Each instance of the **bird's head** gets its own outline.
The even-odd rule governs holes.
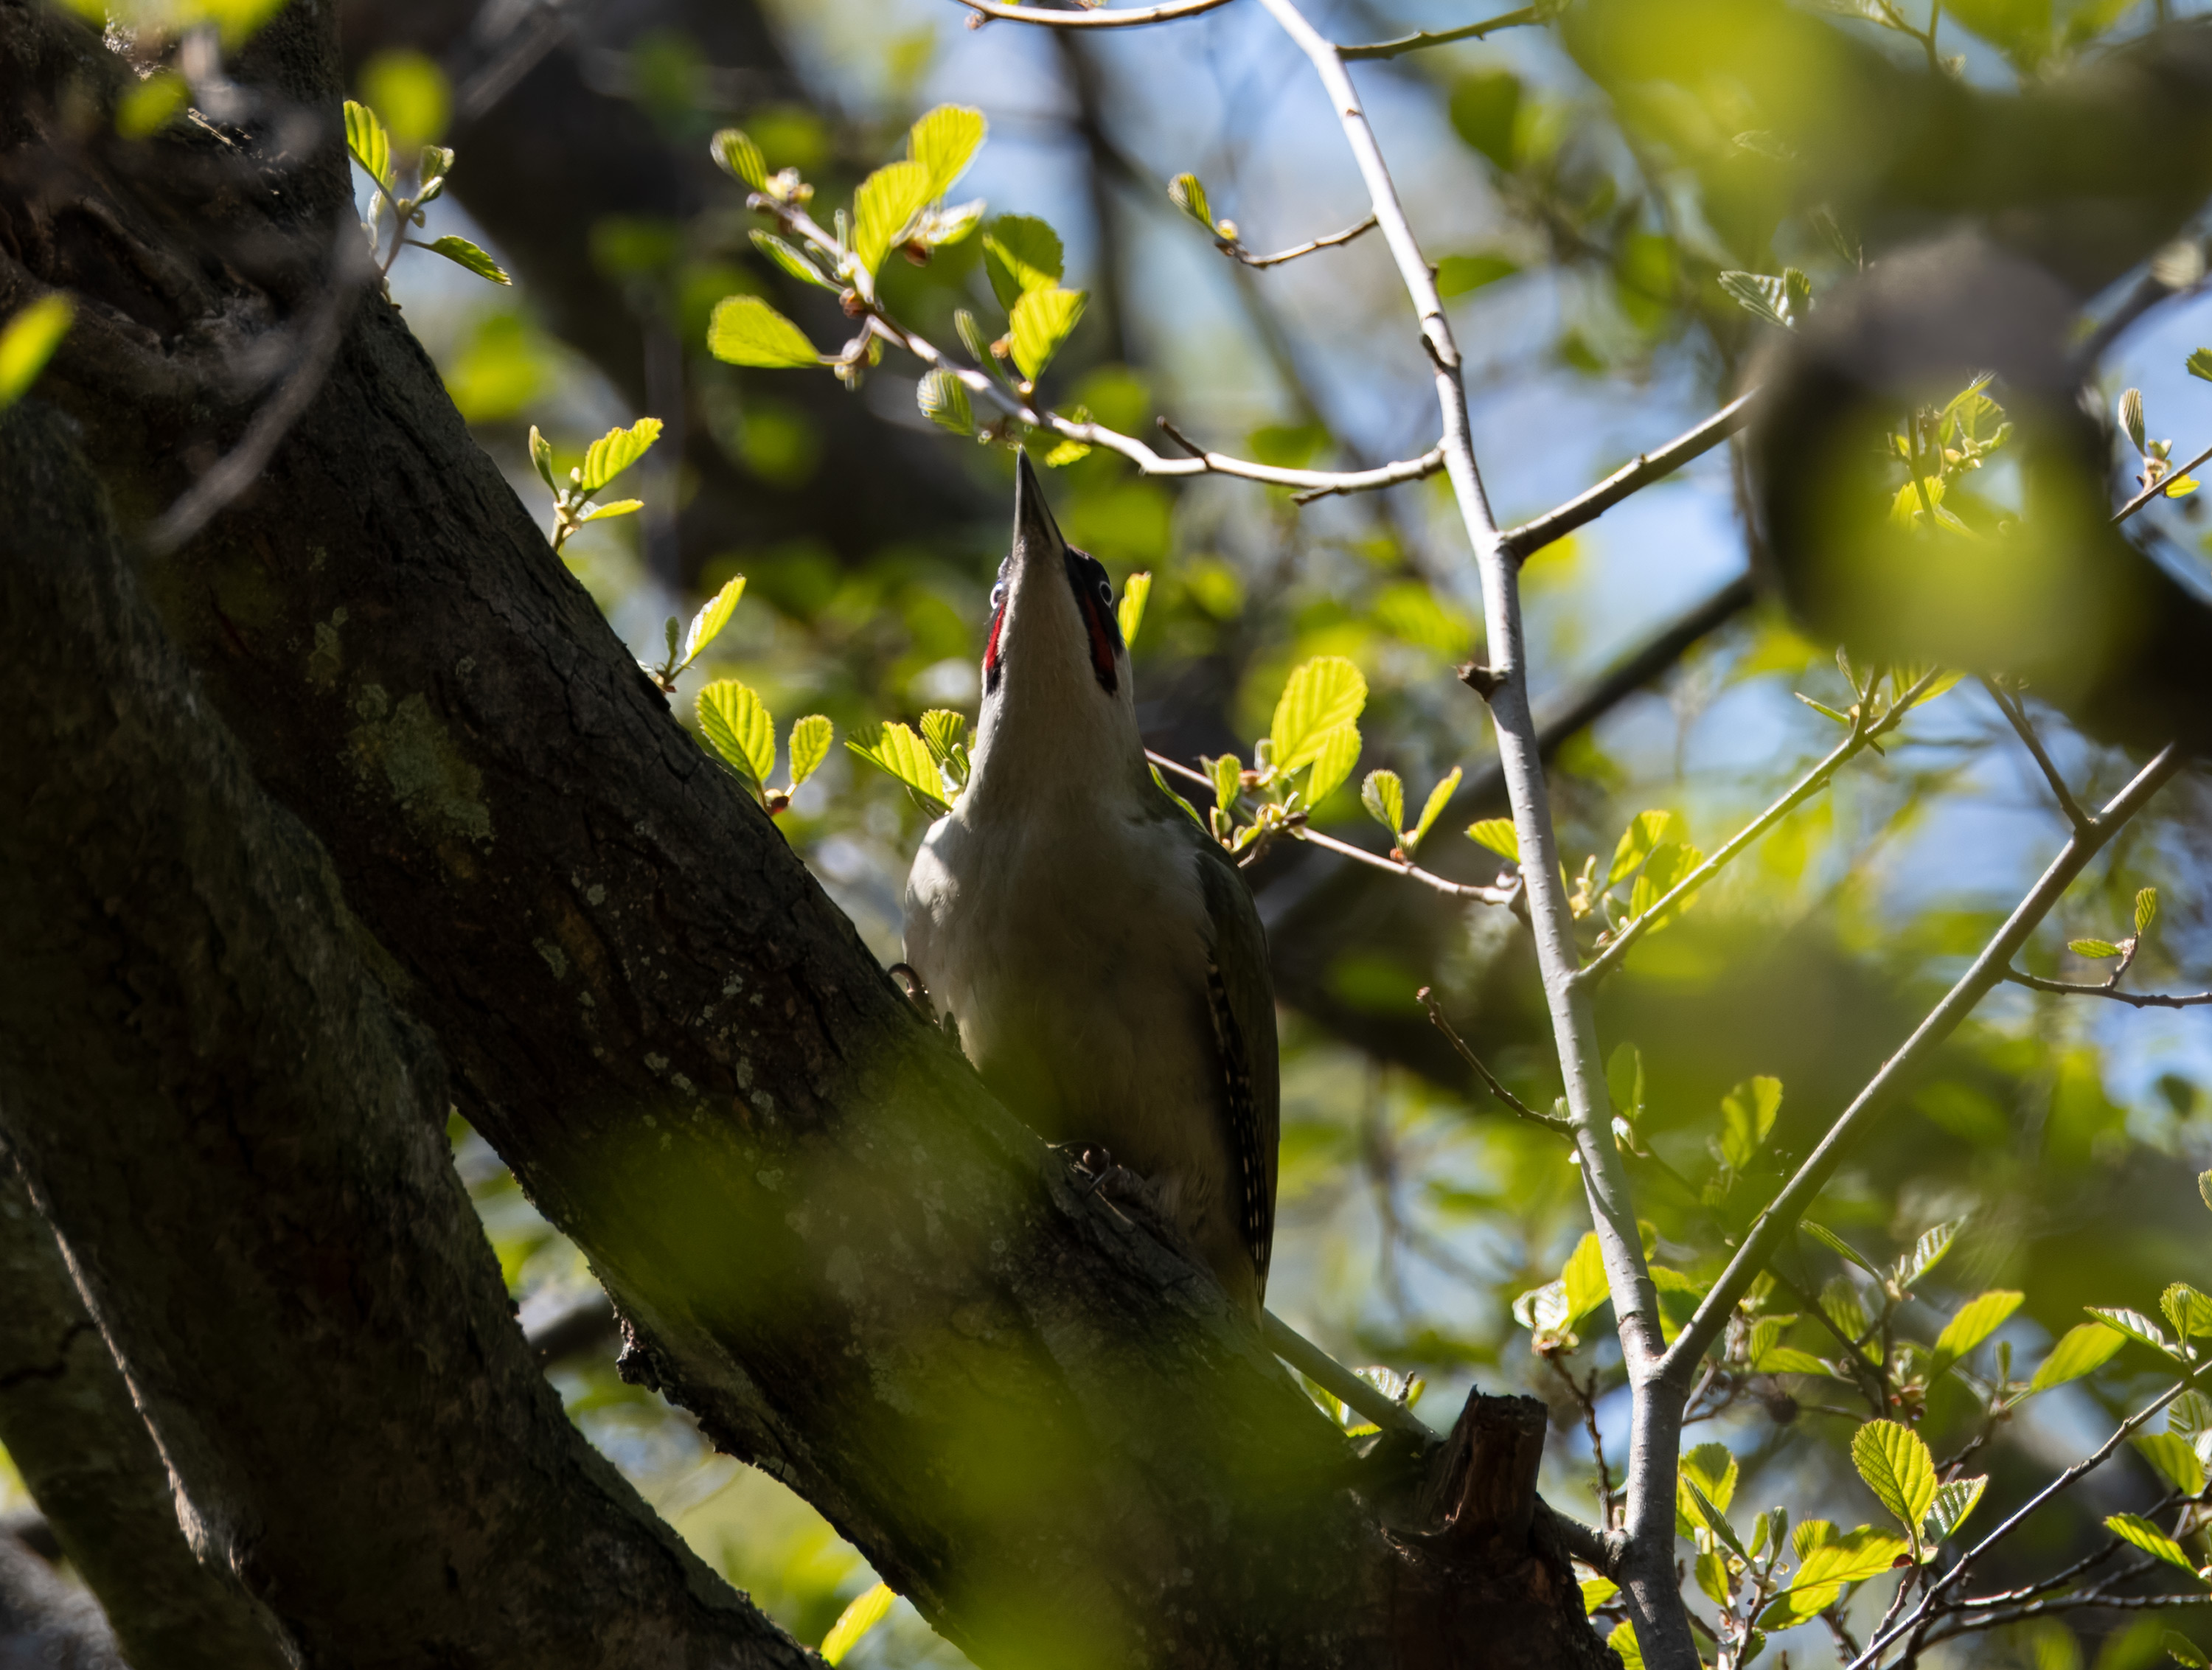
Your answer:
[[[1025,780],[1049,780],[1081,774],[1120,779],[1133,767],[1149,783],[1135,718],[1127,650],[1120,630],[1111,583],[1102,563],[1065,542],[1026,454],[1018,461],[1012,543],[991,595],[991,613],[981,670],[983,690],[971,791],[982,786],[992,758],[1022,757]]]

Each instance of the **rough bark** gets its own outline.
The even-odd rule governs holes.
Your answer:
[[[370,973],[325,857],[295,819],[267,799],[141,596],[106,518],[102,495],[56,416],[27,405],[0,422],[0,712],[11,742],[0,820],[0,1127],[172,1472],[191,1546],[256,1600],[304,1666],[795,1666],[814,1661],[694,1558],[568,1422],[515,1323],[495,1260],[450,1162],[443,1064]]]
[[[348,905],[390,956],[389,982],[444,1043],[457,1100],[552,1220],[586,1249],[629,1320],[630,1369],[693,1409],[715,1442],[789,1481],[856,1542],[888,1581],[982,1663],[1562,1666],[1604,1662],[1557,1551],[1526,1530],[1425,1545],[1421,1455],[1354,1454],[1194,1263],[1075,1185],[1066,1164],[988,1097],[952,1047],[916,1017],[754,802],[680,728],[467,434],[396,314],[368,300],[324,388],[270,465],[258,493],[147,576],[164,621],[269,788],[326,842]],[[202,378],[189,422],[147,393],[225,314],[283,317],[286,299],[261,290],[244,307],[148,255],[211,235],[112,168],[88,180],[105,209],[97,233],[67,248],[19,236],[0,269],[0,304],[39,282],[73,283],[86,313],[45,386],[78,417],[100,471],[126,505],[155,510],[186,483],[180,435],[235,433],[246,406]],[[319,236],[342,207],[328,140],[275,182],[283,213]],[[24,188],[24,156],[49,140],[30,105],[1,213],[37,228],[70,208]],[[131,307],[174,319],[158,363]],[[268,985],[266,1000],[295,1016],[302,993]]]
[[[109,1350],[83,1303],[52,1230],[39,1214],[9,1157],[0,1150],[0,1440],[40,1509],[57,1546],[93,1593],[133,1670],[283,1670],[277,1643],[242,1594],[196,1559],[180,1528],[168,1472]]]

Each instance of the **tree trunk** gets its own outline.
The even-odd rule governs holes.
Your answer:
[[[1066,1164],[988,1097],[953,1048],[917,1018],[755,803],[674,720],[465,429],[392,309],[367,299],[325,384],[248,499],[145,574],[150,596],[266,787],[321,837],[390,987],[444,1045],[457,1100],[552,1221],[585,1248],[628,1320],[628,1369],[696,1412],[714,1441],[798,1488],[939,1629],[986,1665],[1573,1666],[1602,1663],[1550,1518],[1534,1506],[1532,1444],[1481,1441],[1495,1403],[1470,1401],[1461,1461],[1342,1438],[1193,1261],[1074,1183]],[[216,318],[298,316],[313,291],[218,293],[210,262],[156,258],[258,228],[320,251],[346,207],[328,78],[297,92],[324,118],[319,149],[228,222],[185,224],[144,150],[81,169],[68,198],[24,191],[52,116],[17,121],[4,213],[39,232],[65,223],[89,192],[103,213],[77,240],[17,236],[0,273],[0,304],[55,282],[77,288],[85,314],[43,386],[72,411],[118,499],[145,515],[189,485],[188,440],[237,434],[251,408],[185,352]],[[296,9],[260,52],[311,66],[316,43]],[[295,1023],[308,990],[260,980],[255,994]],[[115,295],[175,322],[159,353]],[[193,400],[149,398],[155,379],[184,377]],[[240,139],[264,167],[276,146],[265,133]]]

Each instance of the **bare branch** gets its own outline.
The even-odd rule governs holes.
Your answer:
[[[1504,28],[1540,22],[1542,15],[1540,7],[1528,6],[1477,23],[1442,31],[1424,31],[1384,42],[1339,47],[1339,57],[1346,61],[1389,59],[1404,53],[1468,39],[1480,39]]]
[[[1867,697],[1855,711],[1853,727],[1842,743],[1720,849],[1668,890],[1661,898],[1620,929],[1602,951],[1574,975],[1577,985],[1593,985],[1620,963],[1628,950],[1664,913],[1699,889],[1774,824],[1825,787],[1844,765],[1897,726],[1941,674],[1932,669],[1911,687],[1877,720],[1864,713]]]
[[[2181,767],[2181,755],[2172,745],[2160,752],[2100,811],[2088,829],[2073,836],[1971,967],[1847,1108],[1754,1224],[1738,1251],[1668,1351],[1662,1368],[1671,1383],[1680,1386],[1719,1333],[1735,1306],[1832,1173],[1851,1141],[1895,1099],[1911,1074],[1959,1026],[2008,969],[2012,958],[2093,858]]]
[[[1381,1427],[1431,1444],[1438,1436],[1407,1406],[1387,1396],[1378,1388],[1359,1377],[1285,1324],[1271,1311],[1262,1311],[1261,1333],[1270,1351],[1343,1403]]]
[[[1475,1055],[1443,1015],[1431,988],[1425,987],[1417,993],[1432,1023],[1441,1031],[1453,1048],[1474,1072],[1494,1096],[1521,1118],[1553,1133],[1572,1140],[1575,1128],[1570,1120],[1535,1110],[1522,1102]]]
[[[2049,756],[2017,698],[2006,691],[1997,681],[1985,676],[1980,681],[2033,757],[2070,824],[2078,831],[2088,826],[2088,816],[2080,805]]]
[[[1754,387],[1681,436],[1655,451],[1643,454],[1596,485],[1556,508],[1510,530],[1502,537],[1503,548],[1518,562],[1524,562],[1538,550],[1596,519],[1608,509],[1707,452],[1743,428],[1761,391]]]
[[[1199,15],[1226,4],[1229,0],[1167,0],[1163,3],[1118,11],[1104,9],[1047,9],[1037,6],[1002,3],[998,0],[956,0],[978,16],[970,25],[985,17],[1060,27],[1102,28],[1143,26]]]
[[[1447,896],[1494,905],[1509,905],[1520,894],[1520,884],[1487,886],[1453,882],[1407,860],[1394,859],[1313,829],[1310,825],[1296,825],[1289,831],[1294,837],[1377,869],[1407,877]]]
[[[2102,997],[2140,1009],[2156,1008],[2177,1010],[2212,1005],[2212,991],[2185,994],[2139,993],[2119,991],[2108,985],[2059,981],[2036,976],[2008,968],[2002,977],[2008,982],[2047,993]]]
[[[1322,236],[1268,256],[1255,256],[1238,241],[1217,240],[1217,247],[1247,266],[1261,270],[1275,266],[1320,250],[1344,246],[1376,228],[1378,223],[1372,213],[1358,223],[1341,232]]]

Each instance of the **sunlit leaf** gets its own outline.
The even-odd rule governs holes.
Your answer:
[[[1826,1228],[1809,1219],[1801,1219],[1799,1227],[1802,1231],[1856,1266],[1879,1279],[1883,1273],[1875,1265]]]
[[[728,622],[745,589],[745,577],[740,574],[725,584],[694,617],[686,634],[681,659],[688,664],[713,643]]]
[[[2192,352],[2185,361],[2185,368],[2193,376],[2212,382],[2212,348],[2199,348]]]
[[[1642,1054],[1633,1043],[1625,1041],[1617,1046],[1607,1060],[1606,1076],[1608,1095],[1614,1111],[1632,1123],[1641,1119],[1645,1108],[1645,1077]]]
[[[1873,1527],[1860,1527],[1847,1533],[1811,1544],[1802,1551],[1796,1583],[1844,1583],[1864,1581],[1894,1568],[1899,1559],[1910,1555],[1907,1539]]]
[[[634,498],[613,501],[595,506],[580,519],[586,522],[593,522],[634,514],[644,507],[644,501]]]
[[[1715,1509],[1724,1510],[1731,1504],[1741,1472],[1736,1457],[1724,1444],[1710,1442],[1694,1447],[1683,1455],[1680,1465],[1684,1475],[1696,1485]]]
[[[1234,808],[1241,793],[1241,762],[1237,756],[1229,754],[1215,757],[1210,763],[1212,790],[1216,805],[1225,812]]]
[[[757,144],[742,131],[732,128],[716,131],[710,142],[710,153],[720,167],[756,191],[766,191],[765,160]]]
[[[946,105],[931,110],[912,124],[908,138],[908,157],[925,168],[927,178],[927,201],[941,198],[965,172],[986,137],[987,123],[983,113],[978,109]]]
[[[2133,904],[2133,919],[2136,935],[2140,937],[2147,932],[2155,921],[2158,912],[2158,894],[2155,887],[2144,887],[2136,893]]]
[[[2132,1441],[2136,1448],[2168,1484],[2185,1496],[2195,1497],[2205,1490],[2206,1467],[2189,1439],[2176,1431],[2136,1436]]]
[[[2069,941],[2069,949],[2084,958],[2104,959],[2116,957],[2121,954],[2119,946],[2107,941],[2095,938],[2082,938]]]
[[[1678,821],[1673,812],[1663,810],[1648,810],[1637,814],[1619,841],[1605,883],[1608,889],[1632,876],[1658,846],[1674,838]]]
[[[347,145],[352,157],[387,193],[392,190],[394,182],[391,160],[391,144],[388,134],[374,112],[361,103],[349,100],[343,105]]]
[[[1466,833],[1469,839],[1513,862],[1519,861],[1517,834],[1510,818],[1498,817],[1475,821],[1468,827]]]
[[[818,1652],[828,1664],[836,1666],[852,1649],[889,1612],[896,1598],[888,1585],[879,1582],[858,1597],[845,1608],[823,1641]]]
[[[1614,1626],[1605,1643],[1618,1657],[1624,1670],[1645,1670],[1644,1661],[1632,1623],[1625,1619]]]
[[[856,191],[854,206],[853,254],[862,268],[872,276],[886,254],[933,196],[930,168],[921,161],[903,160],[886,165],[869,175]]]
[[[1789,286],[1784,277],[1726,270],[1717,276],[1720,287],[1741,307],[1757,317],[1780,328],[1790,329],[1793,323]]]
[[[773,717],[757,693],[736,679],[722,679],[702,686],[696,701],[696,709],[702,732],[721,758],[757,786],[764,784],[774,766],[775,740]]]
[[[1216,233],[1206,189],[1198,176],[1189,172],[1176,175],[1168,186],[1168,195],[1172,204],[1197,222],[1211,235]]]
[[[1130,574],[1125,581],[1121,596],[1117,605],[1117,622],[1126,647],[1133,647],[1142,624],[1153,578],[1148,570]]]
[[[1291,672],[1274,708],[1269,733],[1278,770],[1293,771],[1313,757],[1326,733],[1356,720],[1364,707],[1369,687],[1355,664],[1342,656],[1320,656],[1301,664]]]
[[[1935,1499],[1939,1482],[1927,1444],[1909,1428],[1893,1421],[1875,1419],[1863,1425],[1853,1437],[1851,1451],[1854,1466],[1882,1506],[1915,1537]]]
[[[453,234],[444,234],[424,246],[487,281],[503,285],[512,284],[511,277],[485,251],[470,240]]]
[[[716,358],[736,365],[781,368],[811,367],[821,361],[811,343],[796,325],[757,296],[734,294],[718,302],[712,314],[708,334],[708,349]]]
[[[2156,1323],[2141,1313],[2124,1308],[2086,1307],[2089,1314],[2110,1327],[2170,1357],[2179,1358],[2179,1353]]]
[[[927,809],[940,814],[951,810],[939,768],[927,744],[913,729],[897,721],[884,724],[875,742],[865,744],[848,737],[847,748],[903,784]]]
[[[1312,750],[1311,768],[1306,787],[1307,805],[1316,807],[1347,780],[1356,767],[1363,743],[1357,725],[1346,724],[1335,726],[1323,733]]]
[[[1407,832],[1401,844],[1409,855],[1416,849],[1446,808],[1462,780],[1462,773],[1461,768],[1455,767],[1432,788],[1424,805],[1419,819],[1411,831]]]
[[[2019,1308],[2025,1297],[2021,1291],[1990,1290],[1966,1303],[1948,1321],[1936,1339],[1928,1373],[1931,1382],[1996,1330]]]
[[[554,474],[552,448],[536,426],[532,425],[529,430],[528,445],[532,464],[548,487],[557,489]]]
[[[1202,831],[1207,828],[1206,821],[1189,801],[1170,786],[1156,765],[1151,768],[1152,780],[1164,795],[1183,811]]]
[[[73,305],[67,296],[55,292],[22,307],[0,330],[0,410],[6,410],[28,390],[66,336],[74,319]]]
[[[1044,370],[1083,315],[1088,293],[1050,285],[1024,291],[1012,307],[1010,329],[1013,361],[1025,380],[1033,380]]]
[[[790,786],[795,789],[809,779],[826,759],[834,738],[834,726],[827,717],[814,714],[794,721],[787,743]]]
[[[1773,1346],[1760,1353],[1750,1364],[1755,1371],[1766,1374],[1796,1374],[1844,1379],[1830,1363],[1807,1351],[1790,1346]]]
[[[1392,834],[1395,841],[1402,847],[1404,843],[1402,834],[1404,800],[1402,783],[1397,774],[1384,768],[1369,773],[1361,788],[1361,802],[1370,816]]]
[[[1960,1219],[1937,1224],[1923,1233],[1893,1269],[1892,1277],[1899,1290],[1908,1291],[1934,1269],[1948,1252],[1965,1220]]]
[[[2212,1659],[2190,1638],[2176,1631],[2167,1630],[2163,1632],[2160,1643],[2166,1653],[2175,1661],[2195,1670],[2212,1670]]]
[[[1771,1132],[1783,1099],[1783,1084],[1779,1078],[1762,1074],[1739,1084],[1723,1098],[1721,1107],[1723,1126],[1720,1141],[1724,1163],[1738,1172],[1748,1166]]]
[[[1580,1581],[1579,1588],[1586,1615],[1593,1612],[1619,1593],[1619,1585],[1611,1580],[1600,1576]]]
[[[826,273],[804,252],[781,238],[761,229],[754,229],[750,235],[756,247],[790,276],[835,294],[845,288]]]
[[[994,294],[1010,315],[1021,296],[1032,290],[1057,286],[1063,272],[1064,254],[1060,237],[1048,223],[1034,216],[1003,215],[994,218],[984,234],[985,267]]]
[[[959,378],[946,369],[938,368],[927,372],[916,384],[916,398],[919,409],[936,424],[962,434],[973,434],[975,425],[968,392]]]
[[[1940,1485],[1923,1525],[1923,1546],[1929,1555],[1957,1531],[1980,1501],[1989,1482],[1987,1474],[1969,1479],[1954,1479]]]
[[[1565,1326],[1572,1328],[1608,1299],[1609,1290],[1601,1247],[1595,1232],[1584,1232],[1562,1270],[1560,1279],[1567,1308]]]
[[[629,427],[612,428],[589,446],[581,469],[580,490],[588,495],[598,491],[642,458],[660,434],[663,426],[660,419],[643,416]]]
[[[1522,1292],[1514,1301],[1510,1312],[1520,1325],[1539,1333],[1557,1333],[1568,1327],[1569,1305],[1564,1280],[1557,1279],[1542,1286]]]
[[[2160,1309],[2180,1338],[2212,1335],[2212,1298],[2185,1283],[2174,1283],[2161,1292]]]
[[[2175,1567],[2195,1578],[2198,1576],[2196,1565],[2179,1543],[2148,1520],[2135,1514],[2119,1514],[2107,1516],[2103,1523],[2118,1537],[2153,1557]]]

